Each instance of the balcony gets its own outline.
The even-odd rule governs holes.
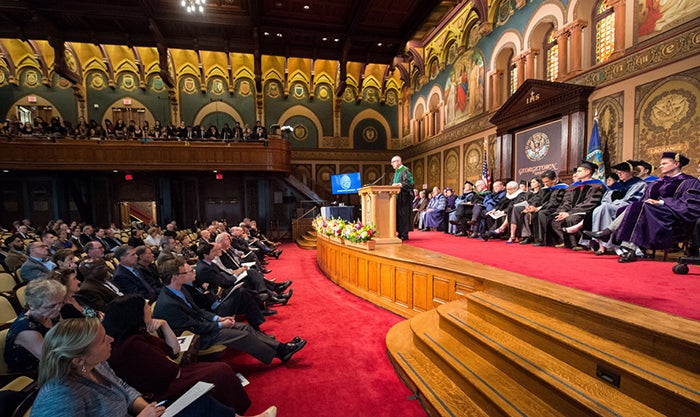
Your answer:
[[[291,173],[291,159],[290,142],[278,137],[271,137],[265,142],[180,141],[174,140],[162,140],[145,143],[139,141],[55,138],[37,137],[28,137],[0,138],[0,145],[3,151],[0,155],[0,165],[1,169],[20,170],[105,171],[109,170],[168,171],[203,171],[214,170],[256,172],[270,172]]]

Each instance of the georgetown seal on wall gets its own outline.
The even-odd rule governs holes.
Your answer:
[[[550,148],[550,141],[548,137],[545,133],[539,132],[534,134],[527,140],[526,145],[525,153],[528,160],[533,161],[539,161],[543,159],[548,153]]]

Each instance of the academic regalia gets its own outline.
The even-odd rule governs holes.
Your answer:
[[[600,203],[602,197],[607,188],[605,184],[601,181],[596,179],[591,179],[584,181],[578,181],[570,185],[565,192],[562,203],[553,215],[551,222],[552,229],[557,236],[561,240],[569,247],[575,246],[578,239],[575,235],[571,235],[563,231],[563,228],[573,226],[586,218]],[[560,222],[554,220],[557,214],[562,212],[569,213],[569,216]]]
[[[620,227],[617,231],[616,238],[621,241],[631,242],[641,248],[652,249],[663,249],[671,247],[674,243],[673,234],[673,226],[682,223],[689,225],[698,219],[689,208],[691,196],[687,191],[691,189],[700,189],[700,181],[689,175],[681,173],[673,177],[663,177],[648,185],[640,201],[630,204],[626,210]],[[644,203],[646,199],[661,200],[665,203],[658,205]]]
[[[395,172],[392,184],[401,184],[401,189],[396,198],[396,226],[398,237],[403,240],[408,239],[408,232],[413,229],[412,222],[412,204],[414,195],[413,190],[414,180],[411,172],[406,166],[401,165]]]
[[[428,204],[427,209],[433,209],[433,211],[427,211],[425,217],[424,224],[424,228],[436,228],[441,227],[445,219],[446,215],[445,209],[447,205],[447,199],[443,194],[439,194],[431,198]]]

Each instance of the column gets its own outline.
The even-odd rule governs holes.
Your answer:
[[[500,81],[503,74],[503,70],[495,70],[489,73],[491,90],[491,109],[494,110],[500,107],[501,103],[502,90]]]
[[[526,52],[526,59],[525,63],[526,69],[526,79],[536,79],[535,71],[536,59],[540,52],[538,49],[531,49]]]
[[[571,41],[571,64],[570,73],[575,74],[579,73],[581,71],[582,39],[582,30],[587,26],[587,22],[577,20],[570,23],[566,28],[570,31]]]
[[[520,55],[515,58],[516,59],[517,77],[517,85],[515,89],[516,90],[521,85],[522,85],[525,79],[525,64],[526,56],[523,52]]]
[[[624,54],[625,44],[624,45],[625,29],[625,16],[626,0],[607,0],[608,6],[612,7],[614,11],[615,17],[614,51],[610,57],[610,59],[616,58]]]
[[[567,75],[568,51],[568,42],[570,33],[567,28],[563,28],[555,32],[554,36],[557,42],[558,50],[558,73],[557,80],[561,79]]]

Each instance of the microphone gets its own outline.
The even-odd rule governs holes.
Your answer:
[[[365,187],[367,186],[371,186],[375,185],[381,180],[385,177],[386,173],[385,173],[373,182],[369,184],[365,185]]]

